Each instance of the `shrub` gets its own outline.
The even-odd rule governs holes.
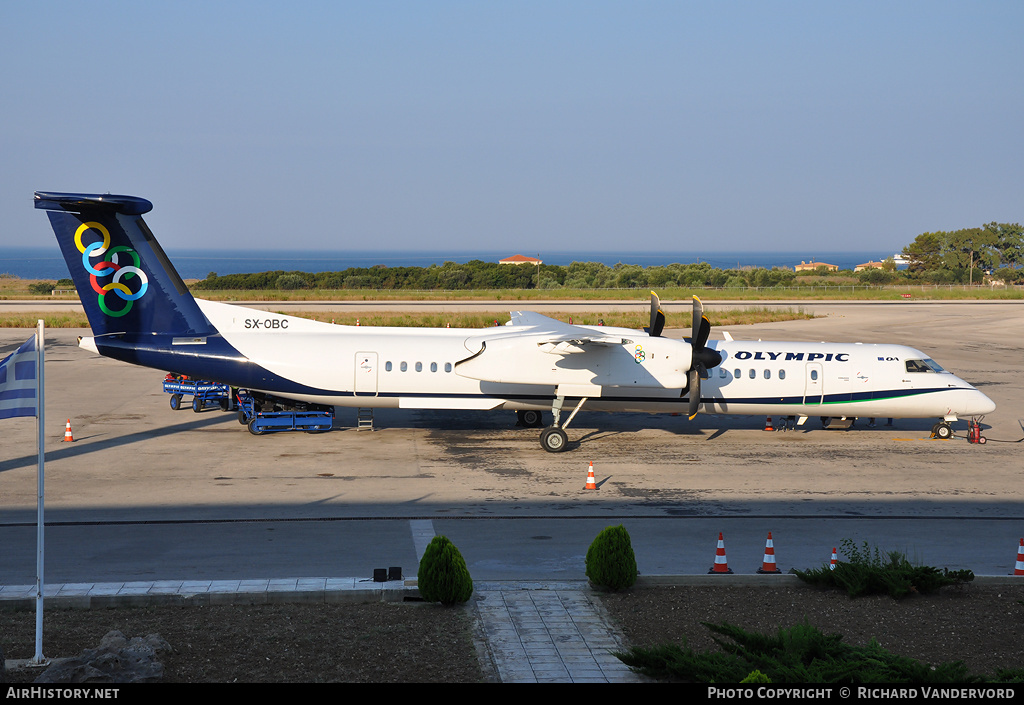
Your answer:
[[[28,285],[28,288],[31,293],[48,295],[55,287],[54,283],[46,281],[42,281],[40,282],[34,282]]]
[[[290,273],[279,276],[276,282],[277,288],[283,290],[291,290],[306,288],[306,281],[301,275],[293,273]]]
[[[439,535],[434,537],[425,550],[418,569],[418,589],[423,599],[429,602],[440,602],[447,606],[468,601],[473,591],[473,583],[462,555],[447,537]]]
[[[969,673],[963,663],[958,661],[933,665],[890,653],[873,640],[866,647],[846,644],[838,634],[827,635],[806,622],[786,629],[780,628],[775,636],[749,632],[728,623],[702,623],[720,637],[713,639],[722,650],[699,652],[674,643],[648,648],[635,648],[614,655],[635,670],[658,679],[672,679],[690,682],[724,683],[751,682],[804,683],[968,683],[981,681],[982,677]],[[1004,681],[1012,679],[1015,673],[1002,673]]]
[[[826,566],[806,571],[794,570],[795,574],[802,580],[818,587],[844,590],[852,597],[876,594],[887,594],[898,599],[913,593],[925,593],[934,592],[945,586],[962,585],[973,580],[974,574],[969,570],[951,571],[928,566],[915,566],[900,552],[894,550],[883,557],[877,546],[872,553],[865,541],[860,549],[849,539],[844,539],[842,553],[850,560],[837,562],[834,570]]]
[[[627,589],[636,582],[638,570],[628,531],[621,525],[606,528],[599,533],[589,548],[586,557],[586,575],[595,587],[616,591]]]

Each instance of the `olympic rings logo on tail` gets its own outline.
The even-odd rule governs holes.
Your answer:
[[[126,246],[111,247],[111,238],[108,230],[99,222],[84,222],[75,232],[75,245],[82,254],[83,267],[90,275],[91,286],[98,295],[98,305],[103,313],[112,317],[120,317],[126,315],[132,308],[133,302],[143,297],[148,289],[148,276],[141,270],[139,256],[134,250]],[[102,241],[93,242],[87,246],[83,244],[83,234],[92,229],[102,235]],[[112,309],[107,304],[107,296],[112,292],[125,303],[120,309]],[[134,264],[122,263],[122,254],[126,260],[129,256]],[[109,283],[101,285],[99,279],[111,277]],[[94,265],[90,260],[97,257],[104,257]]]

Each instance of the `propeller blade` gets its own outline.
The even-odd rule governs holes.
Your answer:
[[[665,316],[661,310],[659,297],[653,290],[651,293],[651,306],[650,325],[648,332],[651,337],[660,337],[662,333],[666,321]]]
[[[719,366],[722,361],[722,355],[715,350],[706,346],[710,333],[711,326],[710,321],[704,314],[702,302],[697,296],[693,296],[693,318],[691,334],[692,360],[689,376],[691,387],[699,390],[699,379],[708,375],[707,370]],[[696,407],[699,402],[699,397],[695,403],[691,397],[691,417],[696,414]],[[696,385],[692,382],[696,379]]]
[[[700,370],[695,367],[688,372],[689,382],[689,399],[688,414],[690,421],[697,415],[700,403],[700,381],[701,377]]]
[[[692,344],[695,350],[698,350],[705,347],[710,333],[711,325],[709,320],[706,316],[702,316],[698,324],[698,328],[693,331],[693,340]]]
[[[701,321],[704,318],[702,302],[695,294],[692,298],[692,314],[691,335],[694,341],[696,341]]]

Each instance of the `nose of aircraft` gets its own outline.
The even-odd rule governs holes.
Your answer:
[[[995,403],[983,393],[966,383],[965,388],[958,391],[957,402],[962,409],[956,413],[962,417],[973,416],[982,416],[990,413],[994,411],[996,407]]]
[[[968,415],[985,415],[993,412],[996,408],[995,403],[983,393],[973,388],[968,404],[970,408]]]

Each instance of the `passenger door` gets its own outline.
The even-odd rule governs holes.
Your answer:
[[[354,394],[358,396],[376,396],[378,392],[378,356],[376,352],[357,352],[355,358]]]

